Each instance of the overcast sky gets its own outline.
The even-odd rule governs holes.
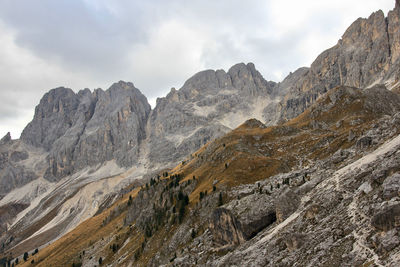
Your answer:
[[[25,125],[32,119],[35,107],[44,93],[53,88],[63,86],[71,88],[75,91],[85,88],[108,88],[114,82],[121,80],[130,81],[146,95],[153,106],[157,97],[162,97],[173,87],[180,88],[185,80],[197,72],[206,69],[226,69],[239,62],[253,62],[267,80],[281,81],[289,72],[303,66],[309,66],[319,53],[335,44],[350,24],[359,17],[367,17],[374,11],[381,9],[386,13],[394,7],[394,0],[263,0],[169,0],[148,0],[144,1],[128,0],[24,0],[0,0],[0,138],[10,131],[13,138],[18,138]]]

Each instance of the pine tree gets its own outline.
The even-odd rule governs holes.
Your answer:
[[[223,204],[222,192],[219,193],[218,206],[224,205]]]

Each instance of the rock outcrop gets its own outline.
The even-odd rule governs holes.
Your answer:
[[[145,128],[150,109],[147,99],[130,83],[120,82],[112,85],[108,90],[97,89],[93,93],[87,89],[80,91],[76,94],[70,89],[62,88],[53,89],[43,97],[36,109],[34,119],[23,131],[21,138],[25,143],[42,148],[49,152],[49,168],[44,176],[50,180],[57,180],[80,169],[115,159],[120,166],[131,166],[138,161],[139,144],[146,137]]]
[[[164,164],[176,161],[193,152],[209,141],[235,128],[248,119],[255,117],[263,122],[262,111],[265,106],[273,101],[273,90],[277,84],[265,80],[252,63],[246,64],[240,63],[230,68],[228,72],[221,70],[208,70],[200,72],[188,79],[180,90],[171,89],[170,93],[164,98],[157,99],[157,104],[150,117],[150,127],[149,160],[153,163],[160,163]]]
[[[399,21],[400,15],[400,8],[398,4],[386,17],[382,11],[375,12],[367,19],[359,18],[349,27],[335,46],[325,51],[314,61],[309,69],[302,68],[290,75],[277,87],[277,91],[285,92],[281,105],[265,110],[265,115],[279,113],[279,117],[270,123],[292,118],[298,115],[314,102],[320,95],[337,86],[342,85],[360,88],[366,88],[378,84],[384,84],[390,89],[398,87],[400,79],[400,74],[399,70],[400,62],[399,58],[400,54],[400,25]]]
[[[213,241],[217,247],[227,247],[231,246],[232,247],[244,242],[245,240],[240,223],[233,215],[229,210],[222,208],[218,208],[214,210],[214,211],[211,217],[209,228],[213,236]]]
[[[10,142],[11,140],[11,136],[9,131],[0,141],[0,145],[6,144]]]

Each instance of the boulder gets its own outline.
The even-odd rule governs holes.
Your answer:
[[[215,245],[220,247],[225,246],[235,246],[244,243],[245,239],[240,222],[235,218],[231,211],[224,208],[218,208],[213,211],[211,216],[209,224],[209,228],[213,236],[213,241]]]
[[[300,201],[300,199],[298,195],[292,190],[288,188],[283,192],[281,196],[278,197],[275,203],[276,211],[276,215],[278,222],[282,222],[292,214],[298,208]]]
[[[373,226],[377,229],[383,231],[388,231],[396,227],[400,226],[400,204],[395,204],[388,207],[387,207],[382,211],[378,212],[372,217],[371,222],[372,226]]]

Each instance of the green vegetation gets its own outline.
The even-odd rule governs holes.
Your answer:
[[[218,202],[218,206],[219,206],[223,205],[223,201],[222,192],[220,192],[219,195]]]
[[[194,239],[195,238],[197,233],[196,232],[193,228],[191,232],[191,237]]]

